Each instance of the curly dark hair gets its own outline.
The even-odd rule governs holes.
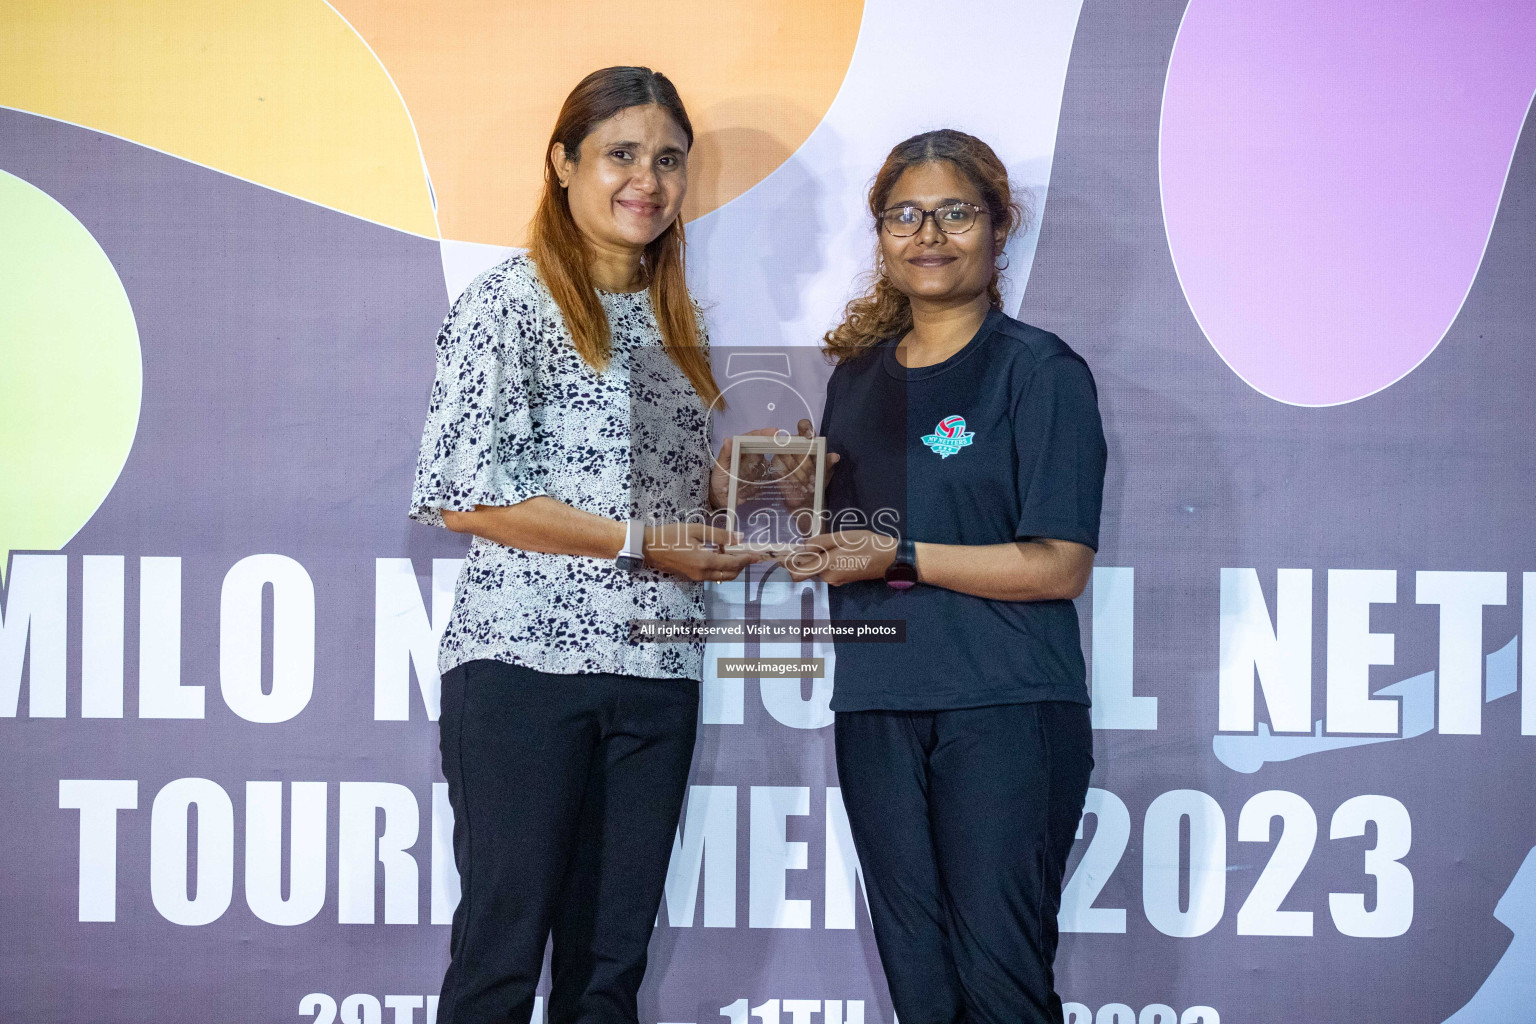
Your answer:
[[[989,145],[974,136],[952,129],[939,129],[914,136],[894,146],[875,178],[868,195],[868,206],[879,233],[880,216],[899,177],[911,167],[932,162],[948,162],[978,190],[994,224],[1004,226],[1004,241],[1027,223],[1028,209],[1011,187],[1006,168]],[[903,334],[913,325],[909,298],[892,285],[884,272],[877,237],[876,270],[869,290],[846,305],[842,322],[823,337],[824,351],[839,363],[853,357],[879,342]],[[987,289],[993,307],[1001,307],[1000,272],[995,269]]]

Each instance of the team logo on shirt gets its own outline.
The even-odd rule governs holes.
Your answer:
[[[922,443],[943,458],[956,454],[963,448],[971,444],[975,434],[965,430],[966,422],[962,416],[953,415],[944,418],[936,425],[934,433],[922,437]]]

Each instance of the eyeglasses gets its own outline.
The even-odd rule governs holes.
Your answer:
[[[929,210],[913,205],[896,206],[888,209],[879,214],[879,220],[889,234],[896,237],[909,237],[920,232],[929,216],[933,217],[935,225],[941,232],[951,235],[965,233],[974,226],[979,216],[989,212],[983,208],[967,202],[954,202]]]

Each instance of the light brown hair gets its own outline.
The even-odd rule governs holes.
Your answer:
[[[931,162],[948,162],[977,189],[990,216],[991,231],[1003,226],[1004,241],[1026,223],[1027,211],[1012,190],[1005,166],[988,145],[974,136],[948,128],[915,135],[894,147],[877,174],[868,194],[868,207],[877,227],[876,269],[870,290],[847,304],[842,322],[823,337],[824,352],[839,363],[858,355],[879,342],[904,334],[913,325],[909,298],[894,287],[885,273],[879,243],[880,217],[900,176],[909,168]],[[1001,308],[1000,271],[994,268],[987,290],[993,308]]]
[[[663,74],[644,67],[616,66],[593,72],[576,85],[563,104],[546,149],[543,191],[532,222],[529,250],[541,278],[561,310],[579,356],[597,371],[605,369],[612,353],[609,323],[591,276],[588,249],[571,214],[567,193],[560,185],[551,153],[558,142],[570,158],[576,158],[581,143],[597,124],[631,107],[657,104],[669,114],[683,132],[691,149],[694,139],[691,123],[674,85]],[[701,347],[695,309],[687,290],[684,267],[685,249],[684,226],[680,215],[643,253],[641,267],[668,356],[689,379],[698,395],[707,403],[714,403],[721,393],[711,374],[707,353]]]

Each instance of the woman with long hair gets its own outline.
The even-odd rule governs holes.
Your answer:
[[[710,373],[704,330],[685,284],[682,210],[693,130],[677,91],[665,76],[641,67],[611,67],[585,77],[564,101],[546,151],[544,184],[528,249],[477,277],[455,302],[436,341],[438,362],[413,490],[411,517],[473,536],[441,644],[440,752],[454,818],[454,853],[462,887],[438,1012],[440,1024],[527,1021],[548,938],[553,940],[550,1022],[636,1022],[636,1001],[694,748],[702,654],[701,643],[635,643],[628,632],[631,619],[703,619],[702,580],[728,581],[757,556],[722,553],[731,536],[694,516],[727,482],[711,455],[709,409],[720,393]]]
[[[885,531],[845,529],[815,537],[786,564],[797,579],[819,574],[829,585],[833,619],[905,619],[905,644],[837,643],[833,702],[838,773],[890,992],[901,1024],[1063,1021],[1052,972],[1062,877],[1093,767],[1087,686],[1074,605],[1089,578],[1097,542],[1106,453],[1093,380],[1086,363],[1059,338],[1003,313],[999,277],[1006,242],[1023,217],[1002,163],[985,142],[945,129],[915,136],[894,147],[870,189],[869,207],[878,239],[875,282],[824,340],[837,364],[828,385],[821,429],[841,461],[827,486],[826,507],[836,524],[855,518]]]

